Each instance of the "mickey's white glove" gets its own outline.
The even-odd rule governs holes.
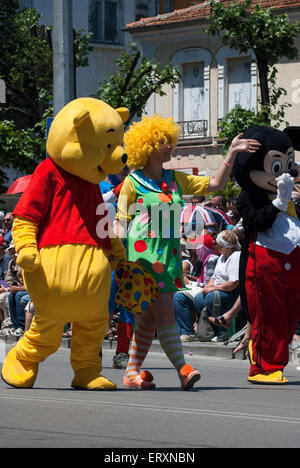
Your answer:
[[[281,211],[285,211],[287,210],[289,201],[291,200],[293,187],[294,185],[294,178],[289,175],[291,174],[285,173],[276,179],[277,181],[277,197],[272,201],[273,205]]]

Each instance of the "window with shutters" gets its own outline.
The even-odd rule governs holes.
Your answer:
[[[92,42],[114,44],[120,44],[122,37],[120,25],[120,4],[119,0],[91,0],[89,3],[89,31],[93,33]]]

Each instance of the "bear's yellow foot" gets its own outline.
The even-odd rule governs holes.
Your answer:
[[[72,382],[71,386],[76,389],[96,391],[103,390],[116,390],[116,385],[111,381],[104,377],[105,376],[99,375],[98,371],[92,368],[86,368],[88,369],[83,369],[75,371],[75,376]]]
[[[35,382],[38,372],[38,363],[23,361],[17,359],[16,354],[16,350],[14,347],[7,355],[2,367],[2,371],[1,375],[3,380],[8,384],[14,387],[19,388],[32,388]]]
[[[256,376],[249,376],[248,379],[249,382],[260,384],[284,384],[288,383],[288,380],[284,377],[282,371],[276,371],[274,372],[267,372],[255,375]]]

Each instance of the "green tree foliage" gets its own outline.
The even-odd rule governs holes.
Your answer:
[[[230,178],[227,182],[225,187],[224,190],[220,190],[213,193],[210,193],[209,198],[212,198],[219,195],[223,196],[227,201],[231,200],[236,199],[241,191],[241,189],[237,184],[233,178]]]
[[[255,111],[242,108],[240,105],[236,105],[219,123],[219,132],[218,136],[220,139],[224,139],[223,155],[225,156],[232,141],[237,135],[243,132],[249,128],[259,125],[266,125],[264,118],[264,113],[261,111],[256,113]]]
[[[250,109],[243,109],[240,105],[236,105],[218,124],[219,132],[218,136],[220,140],[224,139],[223,152],[222,150],[223,156],[225,156],[232,141],[236,135],[245,131],[249,128],[259,125],[270,125],[271,119],[273,122],[273,127],[279,127],[282,122],[283,124],[283,117],[280,110],[275,113],[269,112],[269,118],[267,123],[265,119],[265,113],[268,108],[264,106],[257,112]],[[226,199],[234,198],[240,190],[239,188],[231,178],[228,182],[224,191],[215,193],[224,195]]]
[[[298,55],[298,51],[294,44],[296,38],[300,31],[300,22],[291,24],[287,14],[278,14],[275,10],[262,8],[259,4],[252,7],[252,0],[246,0],[241,3],[233,0],[230,4],[211,0],[210,5],[209,27],[204,31],[208,34],[219,36],[224,44],[243,53],[253,50],[255,56],[258,69],[261,94],[260,110],[258,111],[244,109],[237,104],[219,123],[219,138],[224,139],[223,154],[225,156],[233,138],[247,129],[257,125],[272,125],[277,128],[282,124],[288,125],[284,120],[285,108],[291,105],[286,103],[278,105],[279,99],[287,94],[285,89],[276,86],[277,69],[274,65],[283,57],[293,61]],[[223,194],[226,198],[234,198],[240,189],[231,178],[227,184],[225,190],[216,194]]]
[[[225,156],[233,139],[239,134],[252,127],[259,125],[270,125],[270,123],[265,121],[265,114],[263,109],[258,112],[242,108],[240,105],[236,105],[218,124],[219,133],[218,135],[219,139],[224,140],[222,155]],[[222,195],[227,199],[232,199],[238,196],[241,189],[231,177],[227,183],[225,189],[212,194],[211,196]]]
[[[218,127],[219,131],[218,138],[224,141],[223,149],[222,153],[224,158],[233,139],[239,134],[252,127],[259,125],[270,125],[270,122],[265,122],[265,116],[264,109],[262,109],[258,112],[242,108],[240,105],[236,105],[219,123]],[[211,196],[222,195],[227,199],[232,199],[238,196],[241,189],[231,177],[227,183],[225,188],[223,191],[219,191]]]
[[[115,108],[122,107],[127,107],[130,111],[130,115],[126,125],[129,125],[136,114],[139,118],[143,114],[148,100],[153,93],[157,93],[161,96],[167,95],[163,90],[163,85],[170,84],[174,88],[175,84],[179,82],[181,77],[180,73],[169,64],[163,67],[154,60],[150,60],[141,55],[136,44],[130,43],[127,48],[115,62],[119,68],[119,73],[111,76],[108,80],[104,80],[96,95],[101,99]]]
[[[294,44],[296,38],[300,31],[300,21],[291,24],[287,13],[279,14],[273,8],[265,9],[260,5],[252,6],[252,0],[246,0],[241,3],[234,0],[229,5],[222,2],[210,1],[210,24],[206,31],[207,34],[214,35],[218,35],[226,45],[239,51],[245,53],[250,50],[254,52],[258,69],[261,94],[261,103],[264,107],[265,115],[265,119],[269,120],[269,113],[268,108],[277,103],[280,97],[285,91],[281,88],[275,90],[275,85],[277,70],[273,67],[282,58],[286,58],[293,61],[298,55],[298,51]],[[273,88],[272,96],[270,94],[270,82]],[[284,110],[282,107],[280,113]]]
[[[35,9],[29,9],[19,10],[19,4],[17,0],[0,0],[0,79],[4,80],[6,88],[6,103],[0,103],[0,168],[12,167],[30,174],[45,156],[46,132],[46,118],[52,116],[53,96],[53,56],[51,38],[51,29],[41,25],[41,17]],[[82,31],[76,31],[74,35],[75,66],[88,66],[88,54],[92,48],[89,42],[89,34],[83,36]],[[0,191],[4,191],[5,175],[1,169],[0,174]]]

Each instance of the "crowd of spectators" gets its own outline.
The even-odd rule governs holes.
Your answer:
[[[226,201],[223,196],[216,196],[209,200],[201,199],[194,197],[190,203],[186,203],[182,213],[182,249],[183,277],[185,289],[174,294],[173,301],[176,322],[180,332],[182,342],[197,341],[197,325],[203,309],[209,310],[211,316],[209,320],[213,326],[215,334],[211,341],[223,342],[228,339],[228,331],[236,315],[241,315],[238,325],[240,330],[245,324],[246,320],[240,307],[232,308],[238,296],[238,278],[236,274],[239,255],[238,246],[243,239],[243,231],[242,224],[237,212],[234,199]],[[5,213],[0,214],[0,334],[20,337],[29,329],[34,313],[34,306],[27,292],[23,282],[22,273],[16,262],[16,254],[11,234],[13,218],[11,212]],[[221,295],[221,306],[218,311],[220,315],[216,315],[214,309],[214,303],[216,291]],[[71,338],[72,333],[72,324],[67,324],[63,337]],[[293,337],[300,345],[300,322]],[[300,207],[300,194],[295,195],[296,208]],[[228,243],[227,248],[222,245],[222,238]],[[237,247],[231,248],[232,241]]]
[[[187,289],[174,294],[173,301],[175,316],[180,333],[182,342],[197,341],[197,327],[202,311],[213,316],[217,311],[219,315],[218,325],[213,327],[215,334],[211,341],[223,342],[228,339],[228,328],[225,323],[223,327],[220,318],[234,305],[239,293],[238,280],[239,251],[243,236],[243,229],[235,205],[235,200],[227,200],[222,196],[215,196],[209,200],[201,199],[194,197],[190,203],[186,203],[183,209],[181,220],[182,224],[182,256],[185,286]],[[214,308],[216,295],[219,295],[220,307]],[[246,321],[242,318],[241,325]]]
[[[185,279],[185,285],[188,289],[175,293],[173,299],[176,322],[183,342],[198,340],[197,333],[197,328],[201,313],[209,313],[208,320],[213,327],[215,336],[210,340],[216,342],[225,342],[228,338],[229,329],[238,331],[246,325],[247,321],[240,304],[238,278],[239,249],[238,245],[243,242],[243,231],[242,222],[237,211],[235,199],[227,200],[222,196],[216,196],[209,200],[201,199],[194,197],[190,203],[186,203],[181,218],[183,229],[182,254],[183,258],[183,268]],[[294,334],[293,346],[300,347],[300,320]],[[300,193],[292,192],[298,217],[300,218]],[[214,309],[216,290],[221,297],[221,303],[219,307]],[[247,330],[245,336],[245,343],[249,337],[251,325],[247,323]],[[222,241],[222,237],[225,241],[225,246]],[[241,346],[239,350],[246,346]]]
[[[223,197],[218,196],[208,200],[194,198],[191,204],[187,203],[182,214],[182,226],[190,226],[186,230],[189,234],[189,239],[183,234],[183,241],[191,240],[192,248],[183,249],[183,263],[184,283],[188,289],[174,295],[174,304],[177,323],[181,331],[183,341],[196,339],[193,323],[197,321],[200,312],[195,306],[194,301],[197,294],[203,294],[203,289],[213,275],[220,253],[215,240],[218,234],[225,230],[236,230],[239,236],[241,231],[236,227],[238,221],[234,201],[226,202]],[[29,329],[34,313],[34,306],[27,292],[23,282],[22,273],[16,262],[16,254],[13,243],[11,233],[13,219],[12,213],[8,212],[0,218],[0,314],[1,334],[11,336],[20,337]],[[200,223],[202,239],[200,243],[196,230],[199,216],[204,220],[203,224]],[[67,324],[63,337],[72,337],[72,324]],[[216,334],[221,332],[216,326]],[[199,302],[199,297],[195,302]]]
[[[0,217],[0,324],[1,326],[0,333],[7,336],[20,337],[29,329],[34,312],[33,305],[24,285],[22,271],[16,262],[16,253],[12,239],[11,233],[13,220],[12,213],[8,212]]]

